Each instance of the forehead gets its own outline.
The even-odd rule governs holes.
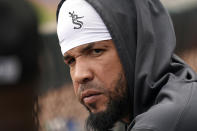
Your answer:
[[[70,55],[73,56],[71,55],[76,55],[80,54],[85,51],[91,49],[95,47],[114,47],[115,49],[114,44],[112,40],[102,40],[104,41],[95,42],[82,45],[76,47],[71,49],[65,53],[64,52],[64,56]]]

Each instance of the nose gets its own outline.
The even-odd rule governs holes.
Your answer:
[[[84,84],[92,80],[93,80],[94,75],[93,74],[93,73],[91,69],[91,65],[87,63],[89,62],[82,59],[78,58],[80,59],[76,60],[76,62],[75,67],[73,71],[71,71],[71,76],[73,81],[78,83],[79,84]]]

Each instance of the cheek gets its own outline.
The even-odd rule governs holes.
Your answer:
[[[79,97],[78,94],[78,84],[77,83],[73,83],[74,92],[77,97]]]
[[[111,88],[112,88],[113,83],[118,79],[120,73],[121,75],[123,72],[122,66],[119,59],[118,58],[112,59],[109,58],[104,61],[101,62],[103,63],[100,63],[95,66],[96,68],[95,73],[97,77],[101,82],[105,84],[106,87]],[[113,57],[115,56],[111,57],[111,58],[115,58]]]
[[[75,95],[77,96],[78,84],[74,81],[73,76],[73,72],[70,68],[70,74],[72,81]]]

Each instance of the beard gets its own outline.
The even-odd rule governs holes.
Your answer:
[[[85,127],[87,131],[110,131],[114,127],[116,122],[129,115],[131,104],[129,98],[127,85],[126,87],[126,81],[124,75],[119,75],[118,80],[115,81],[115,88],[113,92],[109,92],[108,94],[109,102],[108,102],[106,110],[101,112],[93,113],[86,107],[90,114],[87,119]]]

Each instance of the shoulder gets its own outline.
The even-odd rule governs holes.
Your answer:
[[[197,83],[194,81],[187,81],[173,80],[171,81],[170,81],[163,87],[158,95],[154,105],[147,111],[137,116],[134,121],[135,123],[131,130],[129,131],[195,131],[197,128],[197,123],[196,125],[197,117]]]

